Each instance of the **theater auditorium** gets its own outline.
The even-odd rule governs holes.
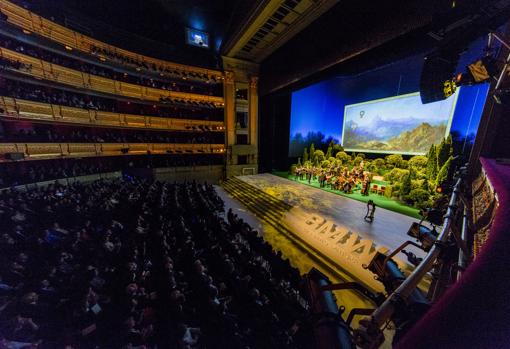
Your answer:
[[[0,349],[489,349],[510,348],[510,96],[510,0],[386,0],[366,2],[351,0],[0,0]]]

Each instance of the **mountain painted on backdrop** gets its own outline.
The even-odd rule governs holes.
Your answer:
[[[396,136],[386,141],[382,140],[374,139],[353,144],[350,141],[348,145],[344,145],[344,147],[360,149],[386,151],[398,151],[414,153],[426,153],[432,144],[439,144],[444,137],[446,130],[446,124],[442,123],[434,126],[428,123],[424,122],[411,130],[402,132]]]
[[[369,124],[361,126],[354,120],[348,120],[345,124],[345,129],[350,131],[360,137],[369,140],[374,140],[387,141],[392,138],[397,137],[404,130],[411,130],[417,127],[424,122],[423,119],[417,119],[410,116],[407,118],[396,120],[384,120],[378,115],[371,119]],[[435,125],[433,123],[429,122],[430,124]]]

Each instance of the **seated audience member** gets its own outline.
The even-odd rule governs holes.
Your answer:
[[[224,205],[211,185],[194,183],[174,184],[147,181],[118,179],[96,181],[86,185],[76,182],[67,186],[57,184],[26,191],[11,190],[0,192],[0,227],[3,233],[0,242],[0,343],[7,348],[136,348],[140,349],[173,348],[302,348],[306,341],[297,340],[301,334],[296,323],[306,318],[306,310],[297,302],[301,283],[299,273],[253,230],[230,210],[224,217]]]

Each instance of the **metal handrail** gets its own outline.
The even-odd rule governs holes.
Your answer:
[[[457,268],[458,266],[457,275],[457,281],[460,279],[466,267],[467,261],[468,256],[466,255],[462,249],[460,249],[458,259],[458,263]],[[468,217],[467,208],[468,207],[464,206],[462,223],[461,238],[461,239],[465,244],[467,240],[468,228]]]
[[[380,338],[380,329],[391,317],[394,313],[398,303],[406,300],[416,288],[427,272],[429,272],[432,268],[450,234],[451,227],[456,207],[457,199],[459,195],[462,178],[459,178],[454,187],[445,216],[442,229],[434,244],[427,255],[423,260],[402,284],[375,310],[366,323],[366,328],[361,328],[357,330],[358,334],[363,338],[376,341]]]

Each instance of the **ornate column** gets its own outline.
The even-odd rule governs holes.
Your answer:
[[[224,110],[226,130],[226,144],[227,148],[235,143],[235,87],[234,72],[230,71],[225,71],[224,95],[224,99],[225,103]]]
[[[252,146],[258,147],[258,79],[260,79],[256,76],[251,76],[249,84],[249,96],[248,94],[249,102],[249,141]]]
[[[226,171],[227,178],[234,176],[246,174],[256,174],[258,170],[258,79],[258,65],[253,63],[229,57],[223,57],[223,64],[225,71],[224,98],[225,102],[226,144],[227,148]],[[247,113],[248,122],[246,126],[236,128],[237,116],[237,112],[241,115]],[[240,98],[236,98],[236,90],[239,91]],[[246,98],[244,98],[244,92],[246,92]]]

